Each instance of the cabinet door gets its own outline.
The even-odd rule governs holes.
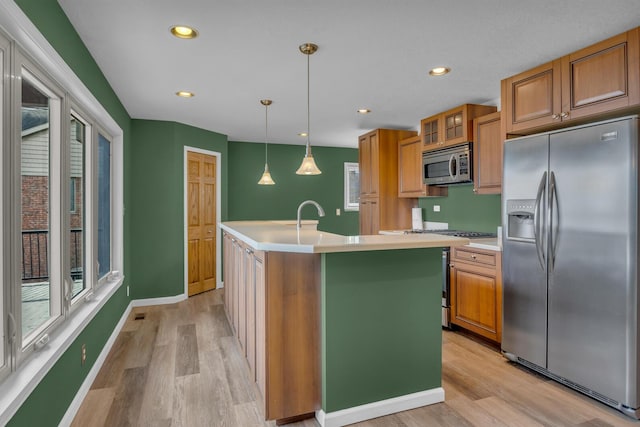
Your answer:
[[[425,186],[422,180],[422,143],[420,135],[399,141],[398,146],[398,197],[422,197],[426,195]]]
[[[429,117],[421,120],[422,143],[425,147],[432,148],[438,145],[442,145],[444,142],[443,138],[444,136],[442,126],[443,128],[442,118],[441,114],[435,116]]]
[[[562,120],[569,120],[601,113],[626,107],[638,103],[638,91],[640,68],[638,64],[639,49],[638,44],[638,28],[611,38],[561,58],[562,72]]]
[[[359,138],[359,163],[360,185],[360,196],[365,197],[369,196],[371,192],[371,153],[368,135],[364,135]]]
[[[415,136],[398,141],[398,197],[403,198],[411,198],[431,196],[447,196],[448,192],[447,187],[427,186],[423,184],[422,171],[422,140],[420,136]]]
[[[231,286],[232,280],[231,278],[233,269],[232,268],[232,259],[233,253],[230,234],[224,233],[223,242],[223,258],[224,260],[223,264],[224,286],[224,301],[227,318],[231,321],[231,293],[232,295]]]
[[[453,248],[450,269],[450,281],[451,321],[455,324],[497,342],[501,342],[502,326],[502,289],[501,256],[500,252],[463,248]]]
[[[247,276],[246,309],[246,356],[250,369],[251,380],[256,381],[256,283],[258,280],[258,274],[263,273],[263,264],[264,252],[251,250],[250,257],[250,265],[249,272]]]
[[[453,144],[462,143],[468,141],[469,139],[467,135],[467,113],[465,108],[457,108],[444,113],[443,112],[444,134],[444,140],[445,144]]]
[[[233,249],[234,255],[233,259],[234,263],[233,267],[234,271],[233,276],[234,280],[233,287],[233,299],[232,303],[233,307],[233,328],[237,335],[239,335],[239,323],[240,311],[239,304],[240,302],[239,291],[242,286],[244,272],[242,267],[243,261],[243,247],[240,241],[236,240],[233,244]]]
[[[246,353],[246,294],[248,285],[248,281],[251,275],[251,262],[250,249],[244,245],[241,246],[240,260],[238,290],[238,322],[237,335],[242,351]]]
[[[503,138],[501,124],[501,113],[497,112],[474,119],[475,141],[473,146],[474,192],[481,194],[497,194],[501,193],[502,182],[503,144]]]
[[[553,61],[504,80],[502,85],[503,95],[503,112],[505,116],[507,133],[518,133],[528,129],[560,122],[561,104],[561,69],[559,61]]]
[[[380,225],[379,220],[380,216],[379,209],[379,204],[377,199],[360,200],[360,235],[367,235],[378,234]]]
[[[360,137],[359,142],[359,151],[360,183],[361,187],[360,192],[361,197],[366,197],[377,196],[379,191],[379,145],[377,132],[372,132]]]
[[[256,257],[255,264],[255,379],[263,398],[262,401],[265,402],[266,394],[266,322],[266,273],[265,264],[267,259],[264,253],[255,252],[263,257]]]

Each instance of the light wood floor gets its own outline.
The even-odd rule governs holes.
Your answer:
[[[274,426],[274,422],[263,422],[256,399],[257,391],[248,379],[248,370],[225,316],[222,303],[222,289],[198,295],[178,304],[136,308],[132,312],[73,422],[73,426],[190,426],[224,426],[237,427]],[[443,385],[446,395],[446,402],[359,423],[359,427],[408,426],[579,426],[584,427],[629,426],[640,427],[640,423],[631,421],[616,411],[532,372],[507,362],[496,350],[457,333],[443,332]],[[317,423],[313,419],[289,425],[293,427],[317,427]],[[143,320],[134,320],[141,312],[146,316]]]

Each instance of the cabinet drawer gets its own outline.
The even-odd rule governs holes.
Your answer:
[[[496,257],[495,253],[486,252],[482,252],[474,250],[454,248],[453,252],[453,256],[454,260],[473,263],[485,265],[490,266],[496,266]]]

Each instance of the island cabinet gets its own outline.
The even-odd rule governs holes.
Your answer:
[[[501,264],[501,252],[464,247],[457,247],[451,249],[450,278],[451,323],[478,334],[500,344],[502,329],[502,287]]]
[[[508,78],[502,81],[502,103],[507,134],[523,135],[574,123],[631,109],[640,105],[640,51],[639,28],[631,30],[565,56]]]
[[[473,104],[463,104],[463,105],[427,118],[421,120],[421,130],[422,134],[423,150],[427,150],[438,149],[474,140],[473,133],[473,118],[494,112],[498,109],[494,106],[490,106]]]
[[[398,142],[398,197],[403,198],[411,198],[433,196],[446,196],[448,193],[447,187],[428,186],[423,183],[422,158],[422,141],[421,136],[418,135],[403,139]]]
[[[416,205],[417,199],[398,198],[398,141],[416,134],[415,131],[384,129],[377,129],[359,137],[360,203],[360,235],[366,235],[377,234],[380,229],[394,229],[411,228],[411,208]]]
[[[312,254],[265,252],[254,248],[225,232],[224,239],[225,310],[239,344],[239,349],[246,360],[251,380],[255,382],[263,400],[262,409],[266,420],[284,420],[301,415],[312,413],[320,407],[319,320],[319,256]],[[301,286],[300,278],[307,275],[309,279]]]
[[[503,128],[501,118],[501,111],[475,118],[473,124],[475,136],[475,140],[473,144],[473,157],[474,187],[473,191],[478,194],[500,194],[502,187],[503,155],[503,143],[506,137]]]

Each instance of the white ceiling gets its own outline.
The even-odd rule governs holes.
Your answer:
[[[225,134],[233,141],[264,141],[264,108],[258,101],[266,97],[274,100],[269,110],[269,142],[304,145],[305,139],[296,135],[306,129],[306,58],[297,47],[304,42],[315,42],[320,48],[311,58],[311,145],[356,147],[359,134],[380,127],[418,129],[420,119],[464,103],[499,104],[501,79],[640,25],[640,0],[302,0],[93,0],[58,0],[64,10],[132,118],[176,121]],[[193,40],[179,40],[169,33],[170,25],[185,24],[197,28],[201,35]],[[441,64],[453,68],[449,75],[438,78],[428,76],[428,69]],[[196,93],[193,99],[178,98],[174,92],[185,89]],[[373,112],[365,116],[356,113],[357,108],[370,108]]]

